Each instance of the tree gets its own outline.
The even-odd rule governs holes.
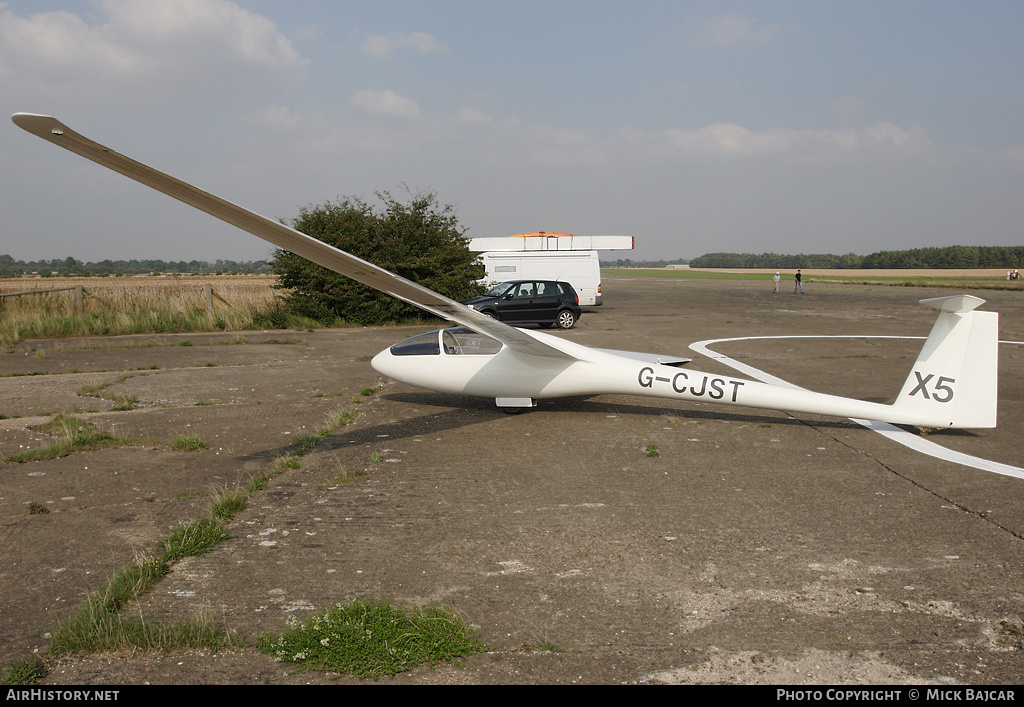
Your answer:
[[[471,252],[451,206],[440,206],[433,192],[410,195],[408,203],[400,203],[387,192],[377,194],[384,207],[379,213],[360,199],[352,197],[303,208],[292,226],[297,230],[456,300],[465,300],[482,293],[484,288],[474,282],[485,274],[477,255]],[[280,278],[279,287],[285,291],[284,304],[293,313],[327,322],[339,319],[362,325],[380,324],[429,315],[414,307],[284,250],[277,250],[272,268]]]

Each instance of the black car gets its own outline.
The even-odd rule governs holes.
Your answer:
[[[500,283],[487,294],[464,302],[469,306],[500,321],[515,325],[534,323],[546,328],[554,324],[563,329],[572,328],[581,315],[578,295],[570,283],[559,281],[535,280],[519,280]]]

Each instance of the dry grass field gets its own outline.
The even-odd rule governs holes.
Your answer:
[[[273,287],[277,280],[275,275],[170,275],[166,276],[86,277],[59,277],[0,280],[0,294],[36,291],[82,286],[87,290],[86,313],[133,312],[153,310],[186,311],[205,308],[204,284],[211,284],[215,293],[227,302],[217,301],[215,306],[219,309],[231,308],[249,310],[261,309],[270,305],[276,297]],[[74,291],[67,291],[43,295],[31,295],[14,298],[4,298],[5,315],[55,313],[74,314]]]
[[[0,296],[0,345],[10,346],[26,338],[84,335],[182,331],[238,330],[262,326],[255,319],[272,311],[277,303],[276,277],[271,275],[203,275],[199,276],[136,276],[100,278],[62,277],[0,280],[0,295],[22,294],[18,296]],[[206,285],[211,287],[208,298]]]

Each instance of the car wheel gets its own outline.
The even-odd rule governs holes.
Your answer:
[[[487,317],[493,319],[497,319],[495,312],[491,311],[484,311],[480,313],[484,314]]]
[[[570,329],[576,324],[576,318],[572,311],[568,310],[561,310],[557,316],[557,324],[560,329]]]

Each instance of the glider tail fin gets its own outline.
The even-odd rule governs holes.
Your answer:
[[[994,312],[978,312],[973,310],[985,301],[969,295],[958,295],[922,300],[921,304],[940,310],[939,315],[893,407],[918,420],[915,424],[937,427],[986,428],[996,427],[998,350],[998,314]]]

